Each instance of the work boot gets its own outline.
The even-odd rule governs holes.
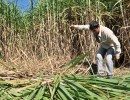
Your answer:
[[[100,78],[104,78],[106,76],[103,74],[98,74],[97,77]]]

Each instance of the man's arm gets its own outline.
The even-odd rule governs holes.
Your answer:
[[[71,25],[70,28],[73,28],[81,30],[89,30],[90,28],[89,27],[91,26],[87,25]]]
[[[113,34],[110,36],[110,38],[114,45],[116,53],[116,59],[117,61],[120,57],[121,50],[121,46],[119,41],[117,37]]]

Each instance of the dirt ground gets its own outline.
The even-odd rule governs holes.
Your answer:
[[[36,74],[33,74],[26,71],[21,71],[23,72],[19,71],[14,70],[16,71],[10,70],[8,70],[4,68],[1,66],[0,69],[0,80],[8,80],[23,79],[32,79],[38,77]],[[72,71],[74,72],[71,71],[70,75],[71,73],[74,74],[83,74],[90,75],[91,74],[89,70],[90,70],[90,69],[83,66],[78,66]],[[126,75],[130,74],[130,67],[123,67],[119,68],[114,68],[114,70],[115,76],[119,76]],[[47,68],[49,69],[44,69],[46,73],[51,74],[50,70],[52,69]],[[58,72],[60,69],[58,71],[53,74],[58,74]]]

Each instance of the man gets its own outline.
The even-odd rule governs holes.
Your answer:
[[[99,23],[95,21],[93,21],[88,25],[71,25],[70,28],[81,29],[87,30],[91,30],[93,33],[94,37],[95,37],[97,42],[100,43],[100,47],[98,51],[96,56],[96,60],[98,68],[98,75],[100,76],[104,76],[103,60],[106,53],[106,61],[107,69],[106,67],[107,73],[107,78],[112,78],[114,74],[113,67],[113,57],[115,54],[115,59],[118,61],[120,57],[121,49],[121,47],[117,37],[114,35],[113,31],[106,27],[101,25],[99,25]]]

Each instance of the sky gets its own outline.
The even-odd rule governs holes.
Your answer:
[[[27,10],[25,9],[29,8],[30,4],[30,0],[18,0],[17,3],[20,9],[23,10]]]
[[[30,0],[15,0],[13,1],[17,1],[17,4],[19,8],[23,11],[29,8],[30,8]],[[13,0],[8,0],[8,2],[12,2]],[[32,0],[35,2],[36,2],[36,0]]]

